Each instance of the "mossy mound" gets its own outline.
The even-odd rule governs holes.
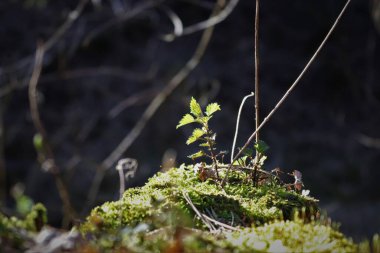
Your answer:
[[[127,227],[121,230],[115,230],[110,233],[104,233],[88,244],[79,251],[83,251],[90,249],[94,252],[131,252],[135,253],[140,252],[195,253],[209,253],[216,252],[220,253],[273,252],[343,252],[347,253],[352,252],[358,252],[359,248],[350,240],[344,237],[344,235],[328,226],[318,224],[314,222],[309,223],[305,223],[301,220],[293,221],[279,221],[254,228],[245,228],[237,231],[229,232],[222,232],[215,234],[200,230],[181,227],[165,227],[149,232],[145,231],[144,225],[140,225],[135,229]]]
[[[358,248],[351,240],[346,238],[343,234],[335,230],[329,226],[319,224],[314,222],[306,223],[300,220],[294,221],[280,221],[259,227],[244,229],[238,232],[227,234],[226,239],[233,248],[239,249],[239,252],[343,252],[357,252]]]
[[[200,212],[211,215],[219,221],[234,226],[243,226],[248,227],[261,225],[276,220],[288,220],[294,218],[294,211],[302,211],[309,219],[318,214],[317,200],[286,189],[285,187],[277,183],[268,184],[255,188],[250,181],[246,180],[244,172],[233,172],[227,185],[222,189],[219,184],[210,178],[203,182],[194,171],[192,166],[182,166],[163,173],[159,173],[153,177],[143,187],[128,189],[121,200],[113,202],[108,202],[94,209],[88,218],[86,223],[81,226],[81,232],[95,232],[101,230],[108,230],[117,229],[127,226],[135,226],[143,221],[153,229],[163,226],[167,219],[156,218],[169,210],[194,216],[194,211],[182,194],[187,193],[194,205]],[[204,228],[204,224],[198,220],[192,227],[199,228]],[[176,225],[178,221],[171,220]]]

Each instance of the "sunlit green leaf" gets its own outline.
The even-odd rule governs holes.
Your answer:
[[[181,119],[179,123],[176,127],[177,129],[182,126],[195,122],[195,120],[193,116],[189,114],[185,114],[187,115],[184,115],[182,119]]]
[[[261,154],[264,154],[269,148],[269,147],[264,141],[260,140],[258,142],[254,144],[254,147],[257,152]]]
[[[197,122],[203,125],[207,125],[209,120],[213,117],[211,116],[202,116],[200,117],[199,117],[196,119],[196,123]]]
[[[188,157],[192,159],[195,159],[206,155],[205,154],[203,151],[198,151],[198,152],[193,154],[189,156]]]
[[[220,105],[216,103],[212,103],[208,105],[206,109],[206,112],[205,112],[207,116],[209,116],[216,112],[217,111],[221,110]]]
[[[248,156],[244,156],[239,158],[235,161],[234,161],[233,165],[235,165],[246,166],[246,162],[249,157]]]
[[[195,129],[194,130],[192,134],[188,139],[186,143],[188,145],[196,141],[206,133],[204,130],[197,128]]]
[[[199,144],[200,147],[210,147],[209,143],[207,142]]]
[[[195,99],[195,98],[192,97],[191,99],[190,106],[190,111],[194,116],[199,117],[203,116],[202,109],[201,111],[201,106],[199,104]]]

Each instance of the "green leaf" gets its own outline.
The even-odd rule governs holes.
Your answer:
[[[209,120],[213,117],[211,116],[200,116],[202,117],[198,117],[195,121],[203,125],[207,125]]]
[[[200,147],[210,147],[209,143],[207,142],[199,144]]]
[[[43,147],[43,138],[41,134],[37,133],[38,134],[35,134],[33,138],[33,142],[34,146],[37,151],[41,151]]]
[[[243,152],[244,155],[249,157],[253,157],[252,156],[254,152],[254,150],[249,148],[246,148]]]
[[[195,159],[206,155],[205,154],[203,151],[198,151],[198,152],[193,154],[189,156],[188,157],[188,158]]]
[[[176,127],[177,130],[178,128],[191,123],[195,122],[195,120],[193,116],[189,114],[185,114],[187,115],[184,115],[182,119],[181,119],[179,123]]]
[[[269,147],[264,141],[260,140],[258,142],[254,144],[254,147],[257,152],[261,154],[264,154],[269,148]]]
[[[197,128],[196,128],[186,142],[187,146],[188,145],[196,141],[206,133],[204,130]]]
[[[212,103],[207,106],[205,114],[208,116],[210,116],[217,111],[221,110],[220,105],[216,103]]]
[[[195,98],[192,97],[191,99],[190,106],[190,111],[194,116],[199,117],[203,116],[203,114],[201,108],[199,104],[195,99]]]
[[[249,158],[248,156],[244,156],[239,158],[235,161],[234,161],[233,165],[246,166],[247,159]]]

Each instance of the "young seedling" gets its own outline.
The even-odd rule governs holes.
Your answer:
[[[215,103],[212,103],[207,106],[205,111],[203,112],[198,102],[192,97],[190,104],[190,114],[185,114],[178,124],[176,128],[178,128],[192,123],[196,123],[200,125],[200,127],[194,129],[192,135],[187,139],[186,144],[189,145],[195,142],[200,142],[199,147],[202,149],[188,157],[192,159],[203,157],[209,157],[212,161],[212,165],[215,170],[217,178],[220,179],[218,169],[218,162],[217,158],[219,154],[216,151],[216,135],[210,128],[208,123],[212,116],[215,112],[221,110],[219,104]]]

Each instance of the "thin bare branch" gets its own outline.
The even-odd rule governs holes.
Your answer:
[[[255,62],[255,120],[256,138],[256,142],[260,141],[259,140],[259,131],[257,130],[259,126],[260,122],[260,117],[259,111],[260,107],[259,102],[260,97],[259,80],[259,5],[260,1],[256,0],[256,4],[255,23],[255,29],[254,33],[255,41],[254,49],[255,53],[254,52]],[[260,152],[256,152],[256,156],[258,156]]]
[[[131,19],[144,12],[157,6],[161,3],[165,1],[166,0],[151,0],[142,3],[121,15],[101,25],[90,32],[85,38],[83,43],[84,45],[88,45],[92,40],[109,29],[116,25]]]
[[[39,83],[44,84],[42,83],[52,82],[58,80],[64,80],[80,78],[88,77],[107,76],[118,78],[128,81],[145,82],[153,79],[158,69],[154,67],[150,68],[147,73],[136,73],[130,70],[122,68],[114,67],[100,67],[94,68],[88,67],[90,68],[82,68],[78,69],[66,70],[62,73],[53,73],[41,75]],[[4,97],[15,89],[20,89],[28,85],[29,76],[27,78],[6,86],[0,89],[0,98]]]
[[[5,152],[4,148],[5,142],[4,119],[4,117],[3,119],[4,113],[5,101],[0,101],[0,202],[5,203],[6,193],[6,187],[7,179],[6,181],[7,176],[5,158]]]
[[[214,26],[223,21],[229,16],[236,6],[238,4],[239,0],[230,0],[223,10],[217,15],[213,16],[206,20],[190,26],[183,29],[183,31],[181,35],[188,35],[205,29],[209,27]],[[175,37],[175,35],[173,34],[172,34],[166,36],[170,36]]]
[[[53,150],[50,145],[46,131],[41,119],[39,110],[38,106],[37,91],[37,87],[39,79],[42,69],[45,50],[43,44],[39,44],[36,51],[35,62],[32,75],[30,79],[29,86],[29,98],[30,110],[33,123],[37,131],[42,137],[43,145],[42,149],[43,154],[41,154],[43,157],[40,162],[46,169],[50,173],[54,176],[59,195],[63,203],[64,220],[68,219],[73,220],[76,216],[74,209],[72,207],[68,191],[60,173],[60,170],[55,161]]]
[[[264,119],[255,131],[253,132],[244,145],[234,158],[233,161],[227,170],[225,177],[223,180],[222,185],[225,184],[229,174],[229,172],[232,166],[233,162],[237,160],[243,152],[245,150],[255,137],[257,132],[264,126],[283,103],[290,94],[292,92],[303,76],[307,71],[318,55],[328,39],[332,33],[335,29],[341,18],[345,12],[351,0],[347,0],[347,1],[343,8],[325,37],[304,68],[296,79],[290,87],[278,102],[272,110]]]
[[[202,214],[203,218],[204,218],[209,221],[215,224],[216,225],[217,225],[226,229],[233,230],[233,231],[237,231],[241,230],[237,228],[226,224],[216,220],[204,214]]]
[[[80,16],[89,0],[81,0],[78,4],[75,9],[70,12],[67,17],[63,24],[58,28],[46,42],[44,45],[44,50],[45,52],[51,49],[63,36]],[[15,63],[3,70],[0,69],[0,76],[11,71],[15,68],[20,69],[24,68],[30,64],[34,60],[32,55],[24,58]],[[11,92],[15,89],[24,87],[23,83],[22,81],[21,85],[15,85],[12,83],[0,89],[0,97],[1,97]],[[29,82],[25,82],[26,84]]]
[[[119,103],[110,110],[108,114],[108,118],[114,118],[118,116],[121,112],[134,105],[142,102],[151,101],[151,99],[158,93],[157,89],[150,88],[152,89],[148,89],[141,91],[143,92],[136,93],[128,97]]]
[[[70,12],[66,20],[58,29],[46,42],[44,45],[46,51],[52,48],[62,37],[66,32],[80,16],[83,11],[84,7],[85,7],[89,0],[81,0],[73,11]]]
[[[189,193],[183,192],[183,197],[184,197],[186,201],[190,206],[196,214],[209,229],[212,233],[213,232],[217,230],[211,222],[204,216],[207,216],[203,214],[196,208],[188,194]]]
[[[167,34],[162,36],[162,39],[168,42],[173,40],[175,36],[176,37],[181,36],[183,32],[183,25],[182,21],[176,13],[171,9],[167,7],[162,7],[163,11],[164,11],[171,21],[173,25],[174,28],[173,37],[172,34]]]

